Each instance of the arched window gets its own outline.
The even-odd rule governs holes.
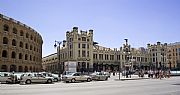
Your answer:
[[[28,60],[28,56],[29,55],[25,54],[25,60]]]
[[[7,51],[5,50],[4,49],[2,53],[2,57],[8,58],[7,57]]]
[[[13,31],[14,32],[12,33],[17,34],[17,30],[14,26]]]
[[[24,34],[23,30],[20,30],[20,36],[24,36]]]
[[[26,42],[25,48],[28,49],[28,44]]]
[[[7,37],[3,37],[3,44],[8,44],[8,38]]]
[[[13,51],[11,55],[11,58],[15,59],[16,57],[16,53]]]
[[[20,41],[19,47],[23,48],[23,42]]]
[[[30,49],[31,51],[33,47],[31,46],[33,45],[30,45]]]
[[[4,26],[4,31],[9,31],[9,27],[6,23]]]
[[[29,38],[29,34],[27,32],[26,34],[26,38]]]
[[[32,56],[30,54],[30,61],[32,61]]]
[[[12,41],[12,45],[15,46],[16,46],[16,40],[14,38]]]
[[[22,53],[19,53],[19,59],[22,59]]]

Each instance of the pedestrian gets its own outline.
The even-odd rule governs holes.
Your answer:
[[[153,75],[154,73],[151,69],[150,71],[150,77],[153,78]]]
[[[138,72],[138,76],[141,77],[141,71],[139,70]]]
[[[144,70],[142,70],[141,73],[141,78],[145,77],[144,76]]]
[[[159,70],[159,78],[161,81],[162,75],[162,70]]]
[[[113,71],[113,76],[115,76],[115,71]]]
[[[170,78],[170,73],[171,75],[170,70],[170,68],[168,71],[168,78]]]
[[[148,77],[151,78],[153,77],[151,77],[152,75],[151,76],[152,72],[151,68],[148,72]]]
[[[150,70],[148,70],[148,77],[149,79],[151,75],[150,74]]]

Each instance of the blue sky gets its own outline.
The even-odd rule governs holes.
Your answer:
[[[119,48],[124,42],[124,38],[128,38],[130,43],[132,47],[146,47],[146,44],[149,43],[153,44],[160,40],[163,43],[167,42],[168,43],[176,42],[180,41],[180,0],[0,0],[0,13],[13,18],[22,22],[35,29],[42,35],[44,43],[43,44],[43,56],[56,52],[56,50],[53,46],[54,44],[54,40],[64,40],[66,31],[69,31],[75,26],[79,27],[80,30],[85,30],[94,29],[94,40],[98,42],[100,46],[101,45],[112,48]]]

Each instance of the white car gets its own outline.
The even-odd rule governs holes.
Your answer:
[[[83,74],[77,72],[75,73],[70,73],[66,75],[63,75],[62,77],[62,81],[68,82],[72,82],[73,83],[79,81],[85,81],[89,82],[93,80],[92,79],[91,77],[86,75],[81,75]]]
[[[58,74],[51,74],[54,79],[55,82],[56,80],[56,82],[61,80],[61,79]]]
[[[105,74],[101,72],[95,72],[90,75],[92,78],[92,80],[105,80],[103,81],[108,80],[109,77]]]
[[[12,75],[10,73],[6,72],[0,72],[0,82],[3,83],[13,83],[13,79],[14,80]]]
[[[53,78],[51,77],[46,77],[43,75],[39,73],[25,73],[27,74],[23,74],[21,77],[20,83],[30,84],[33,83],[52,83],[53,82]]]
[[[108,77],[109,79],[111,75],[111,73],[107,72],[100,72],[102,73]]]
[[[41,72],[41,74],[42,74],[46,77],[52,77],[54,82],[57,82],[61,79],[57,76],[59,75],[49,73],[47,72]]]

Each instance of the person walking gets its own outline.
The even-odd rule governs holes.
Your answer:
[[[170,78],[170,73],[171,75],[170,70],[170,69],[168,69],[168,78]]]
[[[159,70],[159,79],[161,80],[163,72],[161,71],[163,70]]]

